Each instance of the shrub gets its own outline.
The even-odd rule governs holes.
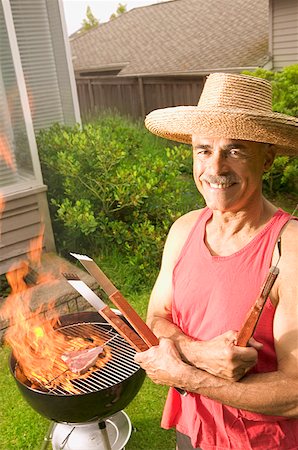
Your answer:
[[[115,250],[126,257],[129,264],[136,268],[138,283],[152,281],[156,274],[165,237],[172,222],[189,208],[191,202],[194,208],[193,195],[185,201],[184,191],[187,184],[183,174],[189,172],[191,164],[190,150],[188,146],[178,146],[166,147],[166,142],[149,134],[144,128],[119,117],[107,116],[96,122],[82,126],[69,127],[56,125],[47,130],[42,130],[37,137],[44,178],[49,190],[50,207],[54,221],[54,228],[58,249],[67,251],[90,252],[94,255],[100,253],[104,254]],[[196,201],[201,202],[197,194]]]
[[[281,72],[274,72],[259,68],[253,72],[245,71],[243,73],[265,79],[271,82],[272,86],[272,96],[273,110],[277,112],[286,114],[298,117],[298,63],[284,68]],[[297,157],[278,156],[275,160],[273,165],[270,171],[264,174],[264,191],[267,195],[275,197],[281,193],[288,192],[297,195],[298,188],[297,184],[298,174],[298,168]]]

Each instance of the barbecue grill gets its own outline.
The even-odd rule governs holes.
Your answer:
[[[102,367],[90,370],[90,374],[78,375],[71,381],[71,390],[64,385],[65,370],[60,370],[58,379],[62,383],[51,383],[51,379],[42,385],[33,385],[28,381],[18,377],[19,370],[16,358],[11,353],[10,362],[10,368],[19,389],[26,400],[36,411],[52,421],[70,424],[79,424],[96,421],[100,423],[119,412],[131,402],[141,388],[146,374],[134,360],[135,350],[100,316],[95,312],[81,312],[62,316],[57,331],[65,334],[69,338],[82,337],[88,341],[98,337],[101,342],[107,342],[110,356]],[[57,348],[60,355],[62,350]]]

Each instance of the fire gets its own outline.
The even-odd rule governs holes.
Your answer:
[[[37,326],[33,331],[37,339],[38,338],[44,337],[44,332],[42,328],[43,327]]]
[[[5,206],[4,198],[0,193],[0,217],[1,219],[1,215],[3,211]]]
[[[30,241],[29,248],[29,258],[31,262],[32,263],[37,266],[41,266],[41,259],[43,244],[44,229],[44,225],[42,224],[40,232],[38,237]]]
[[[6,343],[11,347],[18,363],[16,367],[16,375],[19,380],[35,389],[47,391],[61,385],[68,393],[79,393],[70,381],[79,378],[77,374],[71,372],[61,358],[62,354],[72,351],[85,349],[104,344],[98,336],[78,337],[71,337],[59,330],[59,314],[54,307],[54,300],[47,306],[45,318],[42,304],[37,310],[32,311],[32,288],[28,287],[25,280],[29,273],[30,267],[39,267],[37,284],[47,283],[49,291],[53,284],[59,281],[51,274],[42,272],[41,263],[41,256],[43,245],[43,236],[44,228],[43,226],[40,235],[30,243],[28,259],[14,267],[5,275],[11,287],[11,292],[0,312],[0,316],[11,321],[5,336]],[[80,379],[88,377],[91,372],[104,365],[111,357],[110,349],[106,346],[104,352],[103,357],[99,357],[94,367],[90,368],[84,375],[80,375]]]
[[[5,206],[4,196],[0,194],[0,243],[1,241],[1,220],[2,214],[4,210]]]
[[[14,160],[12,156],[12,154],[10,150],[10,147],[6,138],[5,135],[1,134],[0,135],[0,158],[2,158],[10,168],[14,171],[16,171],[15,161]]]

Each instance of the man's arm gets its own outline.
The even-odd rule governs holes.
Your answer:
[[[183,362],[172,340],[168,339],[161,340],[160,345],[140,354],[136,355],[136,359],[147,372],[148,376],[157,383],[180,387],[186,390],[197,393],[233,407],[263,414],[282,416],[290,418],[298,417],[298,294],[297,281],[298,259],[298,244],[297,239],[298,223],[290,222],[282,236],[282,256],[279,267],[280,272],[272,294],[273,300],[278,301],[274,323],[274,335],[278,366],[278,370],[274,372],[248,375],[239,382],[235,382],[218,377]]]
[[[173,324],[171,312],[172,304],[172,274],[180,253],[185,242],[201,211],[193,211],[178,219],[172,227],[169,234],[165,245],[162,262],[161,269],[151,295],[148,310],[147,322],[153,331],[159,338],[164,337],[172,339],[184,361],[190,364],[207,371],[212,374],[231,380],[239,380],[250,368],[256,364],[257,358],[257,350],[263,346],[253,339],[250,341],[251,347],[245,348],[237,347],[234,345],[237,335],[236,331],[229,331],[220,336],[208,341],[198,341],[187,336],[182,332],[180,328]]]

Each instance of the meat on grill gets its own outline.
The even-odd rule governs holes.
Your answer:
[[[102,346],[98,346],[93,348],[89,349],[74,351],[68,352],[61,355],[61,359],[65,362],[71,372],[81,375],[87,372],[89,368],[94,365],[98,357],[104,350]]]

